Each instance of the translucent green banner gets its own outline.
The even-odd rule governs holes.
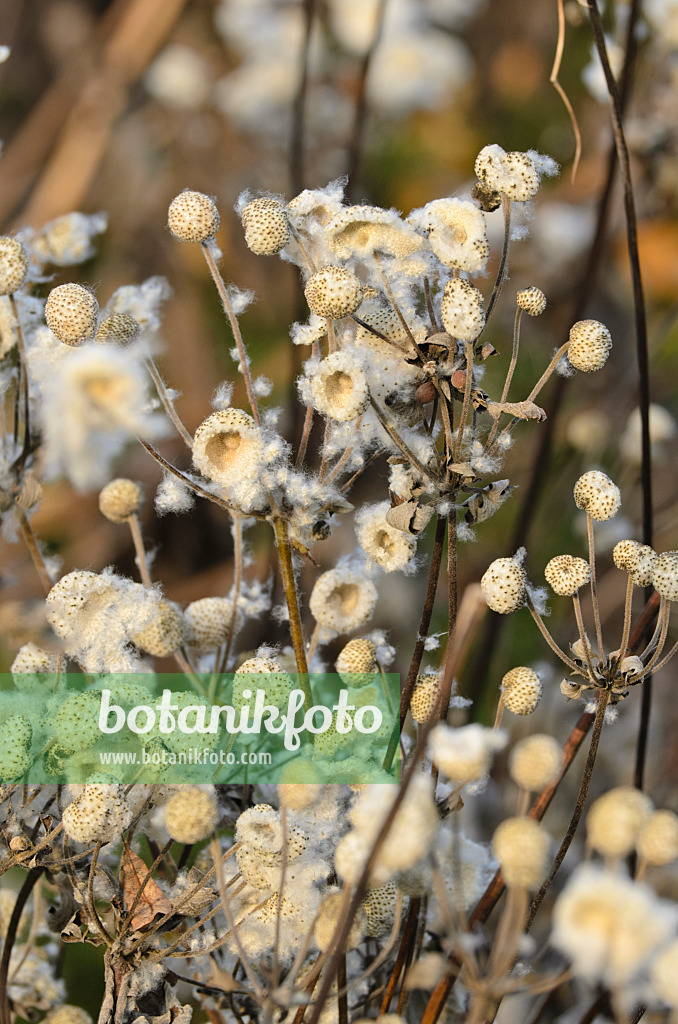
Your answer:
[[[0,674],[0,780],[4,783],[205,783],[388,783],[398,779],[399,755],[398,733],[399,676],[390,674],[358,675],[311,674],[305,677],[281,672],[264,674],[114,674]]]

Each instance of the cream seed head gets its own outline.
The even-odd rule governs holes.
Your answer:
[[[653,812],[645,821],[640,830],[636,843],[636,849],[640,857],[648,864],[654,866],[663,866],[669,864],[678,857],[678,815],[668,810],[659,810]]]
[[[43,1024],[93,1024],[93,1020],[89,1013],[83,1009],[74,1005],[68,1004],[63,1004],[49,1012],[44,1019]]]
[[[474,341],[479,335],[485,326],[485,315],[483,299],[481,292],[467,280],[460,278],[454,278],[445,285],[441,306],[442,319],[445,330],[453,337],[463,341]]]
[[[572,596],[591,580],[591,569],[589,563],[584,559],[566,554],[553,557],[548,563],[544,572],[546,580],[557,595],[562,596]]]
[[[132,804],[127,798],[124,785],[97,783],[88,783],[81,788],[77,787],[78,796],[64,810],[62,819],[65,833],[72,839],[80,843],[107,842],[119,840],[122,832],[130,825],[134,815]]]
[[[242,410],[227,408],[213,413],[199,426],[194,436],[193,453],[193,463],[207,478],[227,486],[237,484],[244,478],[255,478],[259,472],[263,446],[254,419]]]
[[[297,758],[289,764],[293,771],[283,770],[282,777],[283,781],[278,786],[278,795],[280,806],[293,811],[304,810],[310,807],[318,801],[322,795],[323,787],[317,780],[319,778],[317,770],[314,764],[306,759]],[[297,765],[299,761],[303,762],[302,766]]]
[[[364,577],[364,573],[346,568],[337,568],[324,573],[317,580],[312,591],[309,603],[311,614],[319,624],[338,633],[351,632],[366,624],[372,616],[377,599],[377,590],[373,583]]]
[[[550,842],[549,836],[536,821],[526,817],[512,817],[504,820],[494,832],[492,843],[493,852],[500,864],[503,876],[507,885],[534,890],[541,884],[547,868]]]
[[[184,623],[182,615],[178,608],[170,602],[163,599],[159,603],[157,613],[149,624],[143,631],[133,634],[132,639],[136,646],[145,652],[155,657],[166,657],[176,652],[183,642],[184,638]]]
[[[233,610],[234,604],[232,598],[216,597],[207,597],[190,603],[184,611],[184,622],[187,633],[186,643],[204,652],[216,651],[227,639],[233,619]],[[242,624],[242,613],[237,609],[234,631],[238,631]]]
[[[511,557],[503,557],[493,561],[484,574],[480,583],[482,592],[490,609],[501,614],[508,614],[514,612],[523,605],[525,597],[526,575],[522,567],[516,559]]]
[[[214,237],[219,227],[220,218],[217,206],[212,197],[196,191],[186,190],[173,199],[168,210],[168,226],[173,236],[179,240],[200,243],[206,242]]]
[[[440,679],[437,673],[425,673],[418,676],[412,695],[410,703],[410,712],[414,721],[421,724],[428,722],[436,706],[440,690]]]
[[[139,336],[142,327],[135,318],[127,313],[113,313],[104,319],[96,331],[96,341],[111,341],[123,345],[129,344]]]
[[[336,670],[346,684],[355,687],[361,687],[371,684],[378,669],[376,661],[376,645],[367,638],[354,638],[345,645],[339,655],[336,662]]]
[[[527,153],[515,152],[506,153],[499,145],[489,145],[482,149],[475,161],[475,172],[484,191],[500,193],[515,201],[524,202],[534,197],[539,187],[539,173],[533,160]]]
[[[540,289],[534,286],[519,290],[516,298],[517,306],[529,315],[533,317],[541,315],[544,311],[546,307],[546,297]]]
[[[164,825],[172,839],[181,843],[190,844],[198,842],[208,837],[217,826],[219,817],[218,807],[215,792],[211,786],[208,790],[193,786],[182,786],[169,798],[164,808]]]
[[[652,584],[652,571],[658,557],[656,552],[649,546],[633,540],[620,540],[613,549],[613,560],[616,567],[628,573],[635,585],[645,587]]]
[[[98,722],[101,703],[101,692],[93,690],[87,690],[68,697],[60,707],[53,722],[54,737],[66,748],[72,750],[85,750],[94,745],[101,737]]]
[[[477,781],[489,773],[494,754],[505,746],[507,734],[475,724],[452,728],[441,722],[433,728],[429,737],[429,753],[433,761],[452,782],[459,784],[466,784]]]
[[[356,518],[356,533],[358,542],[369,558],[388,573],[406,569],[416,551],[416,541],[408,534],[390,524],[386,518],[391,504],[387,501],[374,506],[363,508]]]
[[[678,938],[663,947],[659,954],[652,959],[650,970],[653,991],[657,998],[670,1007],[674,1009],[678,1007]]]
[[[387,934],[391,931],[395,920],[397,893],[397,886],[392,882],[388,882],[386,885],[369,889],[366,893],[361,905],[367,919],[366,935],[369,937],[378,938]]]
[[[537,707],[541,699],[543,689],[541,681],[536,672],[528,667],[518,666],[506,673],[502,680],[503,702],[505,707],[514,714],[525,715],[531,714]]]
[[[130,517],[138,512],[143,500],[143,494],[140,485],[133,481],[125,478],[117,478],[105,486],[99,494],[99,508],[102,514],[111,522],[118,524],[126,522]]]
[[[23,284],[27,275],[29,267],[29,260],[28,255],[22,243],[17,239],[10,236],[0,236],[0,295],[10,295],[17,291]]]
[[[568,360],[574,368],[583,372],[593,372],[603,367],[609,355],[612,345],[610,332],[605,325],[594,320],[584,320],[573,325],[569,334]]]
[[[585,473],[576,481],[574,488],[574,499],[577,507],[586,511],[595,521],[605,521],[611,519],[617,512],[621,504],[621,495],[619,489],[607,475],[600,471],[593,470]]]
[[[512,750],[509,760],[509,771],[514,782],[522,789],[530,791],[538,791],[555,781],[559,776],[562,765],[562,754],[560,746],[554,738],[545,734],[533,734],[520,741]]]
[[[588,813],[586,821],[587,839],[590,846],[603,856],[616,857],[625,857],[633,851],[642,828],[649,819],[653,809],[651,800],[634,787],[622,786],[611,789],[593,803]]]
[[[245,234],[245,241],[250,250],[258,255],[272,255],[281,251],[287,244],[290,238],[290,228],[286,213],[281,203],[277,200],[265,197],[260,197],[247,204],[242,211],[241,218]]]
[[[323,953],[330,945],[345,908],[345,901],[342,893],[332,893],[323,899],[316,918],[313,935],[316,944]],[[367,916],[364,908],[360,906],[354,918],[346,943],[346,949],[353,949],[362,942],[367,932],[368,924]]]
[[[332,353],[307,370],[307,379],[302,382],[302,389],[315,409],[324,415],[339,422],[346,422],[354,420],[364,412],[369,403],[369,392],[367,378],[354,354],[344,351]]]
[[[55,336],[63,343],[74,346],[92,338],[95,332],[99,307],[95,296],[80,284],[68,283],[56,287],[50,291],[45,307],[45,316],[47,325]]]
[[[652,584],[659,595],[672,603],[678,600],[678,551],[668,551],[659,554],[652,568]]]
[[[58,655],[41,648],[32,641],[21,646],[10,667],[10,672],[18,677],[23,674],[40,675],[47,675],[57,672]],[[21,688],[20,680],[15,679],[15,686]]]
[[[310,310],[317,315],[330,319],[339,319],[350,315],[360,306],[363,296],[363,289],[360,281],[353,272],[341,267],[327,266],[313,274],[309,279],[305,288],[305,294]]]
[[[293,680],[288,674],[282,671],[280,665],[272,659],[268,658],[255,657],[247,660],[240,665],[234,674],[233,685],[233,703],[235,707],[241,707],[246,704],[254,702],[257,689],[264,689],[266,703],[281,708],[287,705],[290,694],[295,687]],[[244,695],[245,690],[250,691],[250,698]],[[257,678],[262,676],[266,678]]]

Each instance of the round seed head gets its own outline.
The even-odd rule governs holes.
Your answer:
[[[389,933],[393,926],[395,919],[397,888],[393,882],[386,883],[386,885],[368,890],[362,902],[362,908],[366,916],[367,922],[366,934],[370,937],[378,938]]]
[[[198,428],[194,436],[193,453],[193,463],[207,478],[228,486],[239,483],[243,478],[252,478],[257,475],[263,446],[253,418],[240,409],[227,408],[211,414]]]
[[[187,643],[201,651],[208,652],[217,650],[227,638],[233,618],[233,600],[229,598],[215,597],[208,597],[190,603],[184,611],[184,621],[187,632]],[[236,611],[235,633],[239,630],[242,624],[242,612]]]
[[[659,954],[653,957],[650,970],[653,994],[665,1004],[675,1010],[678,1005],[678,938],[666,945]]]
[[[0,295],[10,295],[17,291],[23,283],[27,275],[29,267],[29,260],[28,255],[23,245],[18,239],[8,236],[0,236]]]
[[[355,311],[362,302],[363,292],[361,283],[355,274],[341,267],[329,266],[313,274],[308,281],[305,288],[305,294],[310,310],[317,315],[331,319],[338,319],[349,315]]]
[[[564,554],[552,558],[548,563],[545,569],[545,578],[555,593],[560,596],[572,596],[583,586],[591,580],[591,569],[589,563],[581,558]]]
[[[371,684],[374,680],[374,674],[378,671],[375,654],[376,650],[374,643],[366,638],[356,638],[349,641],[340,652],[336,662],[336,669],[346,684],[355,687],[361,687]]]
[[[479,336],[485,324],[485,315],[482,293],[468,281],[461,278],[455,278],[446,283],[441,305],[441,312],[443,324],[446,331],[453,337],[463,341],[473,341]]]
[[[97,315],[99,310],[98,303],[94,295],[81,285],[74,283],[68,283],[55,287],[49,294],[45,307],[45,316],[47,325],[55,336],[63,343],[74,346],[92,338],[95,332]]]
[[[551,736],[544,734],[534,734],[519,742],[510,754],[509,768],[512,779],[520,788],[530,791],[538,791],[556,780],[562,767],[562,755],[560,745]]]
[[[61,706],[54,720],[53,727],[55,738],[69,750],[84,750],[94,745],[101,737],[98,722],[101,703],[101,692],[89,690],[79,693],[67,698]]]
[[[44,1019],[44,1024],[93,1024],[92,1017],[85,1010],[73,1005],[67,1004],[63,1005],[50,1011]]]
[[[660,596],[671,602],[678,601],[678,551],[667,551],[659,554],[652,568],[652,584]]]
[[[502,679],[503,701],[506,708],[514,714],[523,715],[531,714],[539,704],[542,694],[542,683],[536,672],[528,667],[518,666],[506,673]]]
[[[194,786],[183,786],[172,795],[165,805],[164,812],[164,824],[171,838],[178,842],[189,844],[198,842],[211,834],[217,826],[219,815],[214,789],[204,790]]]
[[[134,481],[124,478],[117,478],[105,486],[99,494],[99,507],[102,514],[110,521],[118,524],[126,522],[130,517],[138,512],[143,500],[142,488]]]
[[[532,818],[514,817],[503,821],[495,831],[492,841],[492,847],[507,885],[530,889],[535,889],[541,883],[547,868],[550,841],[547,833]]]
[[[31,764],[30,750],[32,738],[32,728],[30,720],[26,715],[20,714],[11,717],[4,722],[0,736],[0,782],[11,782],[21,777]]]
[[[77,797],[64,811],[62,819],[65,833],[78,843],[109,842],[120,838],[121,832],[129,826],[134,815],[133,808],[126,796],[122,785],[94,782],[90,782],[80,789]]]
[[[415,722],[422,724],[429,720],[435,708],[440,689],[440,679],[436,673],[426,673],[418,676],[412,695],[410,706],[410,712]]]
[[[586,511],[595,521],[605,521],[612,518],[618,510],[621,504],[621,497],[619,489],[607,475],[600,471],[592,470],[583,474],[577,481],[574,488],[574,499],[577,507]]]
[[[322,795],[323,787],[318,780],[319,776],[317,768],[312,761],[304,758],[296,758],[283,769],[281,776],[282,781],[278,786],[278,795],[280,806],[292,810],[303,810],[313,805]]]
[[[636,844],[636,849],[640,857],[647,863],[654,866],[663,866],[670,863],[678,857],[678,815],[668,810],[658,810],[651,814],[642,826]]]
[[[410,562],[416,550],[416,541],[402,530],[396,528],[386,519],[389,509],[388,501],[369,508],[365,508],[361,512],[356,525],[356,533],[359,544],[368,556],[386,572],[392,572],[404,569]]]
[[[96,341],[112,341],[124,345],[128,344],[139,336],[141,327],[137,320],[128,313],[113,313],[102,321],[96,332]]]
[[[508,152],[504,161],[505,183],[502,190],[507,197],[515,201],[524,202],[534,197],[538,190],[540,181],[538,172],[533,160],[527,153],[517,152]]]
[[[623,786],[610,790],[593,803],[587,815],[586,824],[588,844],[602,856],[625,857],[633,851],[640,832],[652,813],[652,803],[649,798],[633,787]]]
[[[184,640],[184,622],[180,611],[172,603],[162,599],[159,604],[158,612],[149,625],[142,631],[133,635],[132,640],[141,650],[155,657],[166,657],[176,652]]]
[[[634,584],[640,587],[645,587],[652,584],[652,571],[658,555],[651,547],[632,540],[622,540],[617,543],[613,550],[613,559],[616,567],[628,573]]]
[[[592,372],[602,368],[607,360],[612,344],[610,332],[602,323],[594,320],[586,320],[575,323],[569,332],[569,345],[567,354],[569,361],[574,368],[583,372]]]
[[[250,250],[258,255],[274,255],[282,250],[290,239],[290,231],[287,216],[281,203],[275,199],[263,197],[254,200],[245,206],[242,212],[241,218],[245,234],[245,241]]]
[[[481,579],[481,590],[490,609],[501,614],[506,614],[516,611],[524,603],[526,580],[526,575],[522,567],[514,558],[505,557],[494,560],[488,568]]]
[[[320,361],[309,374],[308,381],[311,403],[319,412],[339,422],[347,422],[355,419],[363,413],[369,404],[369,393],[367,379],[363,369],[348,352],[334,352]]]
[[[546,297],[540,289],[534,286],[518,291],[516,300],[519,308],[531,316],[535,317],[540,315],[546,307]]]
[[[266,703],[281,708],[287,705],[291,691],[295,688],[291,677],[280,669],[280,665],[272,659],[256,657],[247,660],[241,664],[235,673],[233,681],[233,703],[235,707],[240,707],[254,700],[256,689],[264,689]],[[247,698],[243,695],[246,689],[251,691],[251,697]],[[259,679],[259,677],[264,675],[265,679]]]
[[[211,197],[199,192],[186,190],[181,193],[171,202],[168,212],[168,227],[175,238],[184,241],[203,243],[214,237],[219,227],[220,218],[217,206]]]

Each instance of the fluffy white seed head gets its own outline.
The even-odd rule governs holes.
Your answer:
[[[416,551],[416,542],[410,535],[390,524],[386,517],[391,504],[387,501],[374,506],[362,509],[356,520],[356,533],[359,544],[371,560],[387,572],[395,572],[406,568]]]
[[[516,298],[517,306],[533,318],[542,314],[546,307],[546,297],[540,289],[534,286],[519,290]]]
[[[612,857],[625,857],[634,850],[640,831],[652,813],[652,804],[649,798],[633,787],[623,786],[610,790],[593,803],[588,813],[586,821],[587,841],[592,848],[602,855]]]
[[[62,819],[65,833],[72,839],[79,843],[108,842],[119,840],[122,831],[128,827],[134,815],[132,804],[127,798],[124,786],[111,784],[91,783],[77,788],[78,794],[75,800],[65,808]]]
[[[652,584],[657,592],[668,601],[673,602],[678,601],[678,551],[669,551],[659,554],[652,568]]]
[[[523,605],[525,597],[526,577],[525,571],[517,560],[511,557],[503,557],[493,561],[488,568],[481,579],[481,590],[490,609],[501,614],[508,614],[515,611]]]
[[[562,754],[560,746],[554,738],[546,734],[533,734],[520,741],[512,750],[509,761],[509,769],[513,781],[524,790],[537,791],[555,781],[559,774],[562,766]]]
[[[197,191],[185,190],[173,199],[168,210],[168,226],[173,236],[179,240],[200,243],[205,242],[213,238],[219,227],[219,213],[215,202],[211,197]]]
[[[636,586],[643,587],[651,585],[652,581],[652,571],[658,556],[656,552],[649,546],[633,540],[620,540],[613,549],[613,560],[616,567],[628,573]]]
[[[506,745],[506,733],[475,724],[452,728],[442,723],[433,728],[429,737],[429,752],[433,761],[450,780],[458,784],[465,784],[477,781],[488,774],[494,754]]]
[[[500,193],[515,201],[524,202],[534,197],[538,190],[540,181],[538,171],[534,161],[527,153],[515,152],[506,153],[498,144],[483,147],[475,161],[475,172],[480,183],[486,191]]]
[[[193,448],[193,463],[206,477],[226,486],[235,485],[243,479],[257,477],[263,446],[254,419],[242,410],[227,408],[213,413],[199,426],[195,434]]]
[[[678,1008],[678,939],[675,939],[662,949],[660,953],[652,960],[650,970],[653,992],[658,999],[673,1009]]]
[[[310,310],[317,315],[331,319],[337,319],[348,316],[358,308],[363,299],[363,289],[360,281],[353,272],[341,267],[327,266],[313,274],[309,279],[305,288],[305,294]]]
[[[640,857],[647,863],[654,866],[662,866],[670,863],[678,857],[678,815],[668,810],[659,810],[654,812],[646,819],[639,832],[636,844],[636,849]]]
[[[577,507],[586,511],[595,521],[605,521],[611,519],[617,512],[621,504],[621,497],[620,490],[606,474],[596,469],[585,473],[576,481],[574,488],[574,499]]]
[[[21,287],[27,275],[29,267],[29,260],[28,255],[22,243],[17,239],[10,236],[0,236],[0,295],[11,295]]]
[[[486,234],[485,219],[482,212],[474,203],[456,198],[445,198],[428,203],[422,212],[423,222],[427,229],[430,246],[435,254],[444,264],[475,274],[483,269],[489,256],[490,249]]]
[[[603,367],[609,355],[612,345],[610,331],[601,323],[594,320],[586,320],[575,323],[569,332],[569,345],[567,354],[569,361],[574,368],[583,372],[593,372]]]
[[[492,841],[493,851],[501,867],[502,873],[507,885],[534,890],[539,886],[547,870],[550,842],[549,836],[536,821],[525,817],[506,818],[495,830]]]
[[[94,295],[80,284],[68,283],[56,287],[50,291],[45,307],[45,316],[47,325],[55,336],[63,343],[74,346],[92,338],[95,332],[97,317],[99,309],[98,303]]]
[[[377,598],[377,590],[373,583],[365,578],[363,573],[347,568],[338,568],[322,574],[316,582],[310,597],[309,605],[311,613],[319,624],[340,633],[351,632],[366,624],[372,616]]]
[[[126,522],[130,517],[139,511],[143,500],[143,495],[140,485],[133,481],[125,478],[117,478],[105,486],[99,494],[99,508],[102,514],[110,521],[118,524]]]
[[[505,707],[514,714],[523,715],[531,714],[539,704],[542,694],[542,684],[540,678],[533,669],[523,666],[517,666],[504,675],[502,679],[503,702]]]
[[[589,563],[584,559],[566,554],[553,557],[548,563],[544,572],[546,580],[557,595],[562,596],[572,596],[591,580],[591,569]]]
[[[301,383],[302,393],[319,412],[339,422],[347,422],[355,419],[363,413],[369,404],[369,392],[367,378],[364,371],[353,355],[346,351],[332,353],[308,369],[306,378]]]
[[[219,816],[216,796],[213,787],[208,790],[193,786],[182,786],[169,799],[164,807],[164,824],[171,838],[180,843],[190,844],[198,842],[210,835],[217,825]]]
[[[453,337],[463,341],[474,341],[480,334],[485,324],[485,316],[483,298],[481,292],[467,280],[460,278],[455,278],[447,282],[444,291],[441,306],[442,321],[446,331]]]
[[[284,208],[280,202],[272,198],[260,197],[247,204],[242,211],[241,218],[245,234],[245,241],[250,250],[258,255],[274,255],[282,250],[290,239],[289,223]]]
[[[415,722],[422,724],[429,720],[435,708],[440,690],[440,679],[437,673],[425,673],[418,676],[412,695],[410,705],[410,712]]]
[[[207,597],[190,603],[184,611],[184,620],[187,633],[187,644],[205,652],[216,651],[228,637],[233,619],[233,602],[232,598],[216,597]],[[242,624],[242,613],[237,610],[234,631],[238,631]]]

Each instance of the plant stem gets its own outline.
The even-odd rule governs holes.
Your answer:
[[[157,393],[167,413],[179,434],[188,448],[192,451],[193,443],[193,438],[178,415],[173,402],[169,394],[156,365],[152,357],[148,356],[146,360],[147,367],[155,385]]]
[[[558,646],[545,625],[535,606],[533,601],[529,594],[526,595],[526,602],[529,610],[543,637],[551,649],[568,667],[572,672],[579,672],[578,668],[574,661],[567,657],[563,651]]]
[[[19,526],[21,534],[28,549],[32,561],[41,582],[45,594],[48,594],[53,585],[53,581],[44,561],[26,513],[22,510],[19,517]]]
[[[145,587],[151,589],[153,585],[149,571],[145,549],[141,532],[139,520],[137,514],[133,513],[127,520],[129,525],[136,553],[136,558],[135,560],[140,572],[141,579]]]
[[[290,630],[299,677],[299,686],[304,692],[304,709],[308,710],[312,705],[312,699],[308,679],[308,669],[298,596],[289,537],[288,524],[283,518],[276,516],[272,520],[276,538],[283,585],[285,592],[289,616]]]
[[[487,310],[486,317],[486,324],[491,316],[502,289],[506,276],[506,271],[510,247],[511,207],[511,200],[502,194],[502,208],[504,219],[504,238],[502,254],[499,268]]]

